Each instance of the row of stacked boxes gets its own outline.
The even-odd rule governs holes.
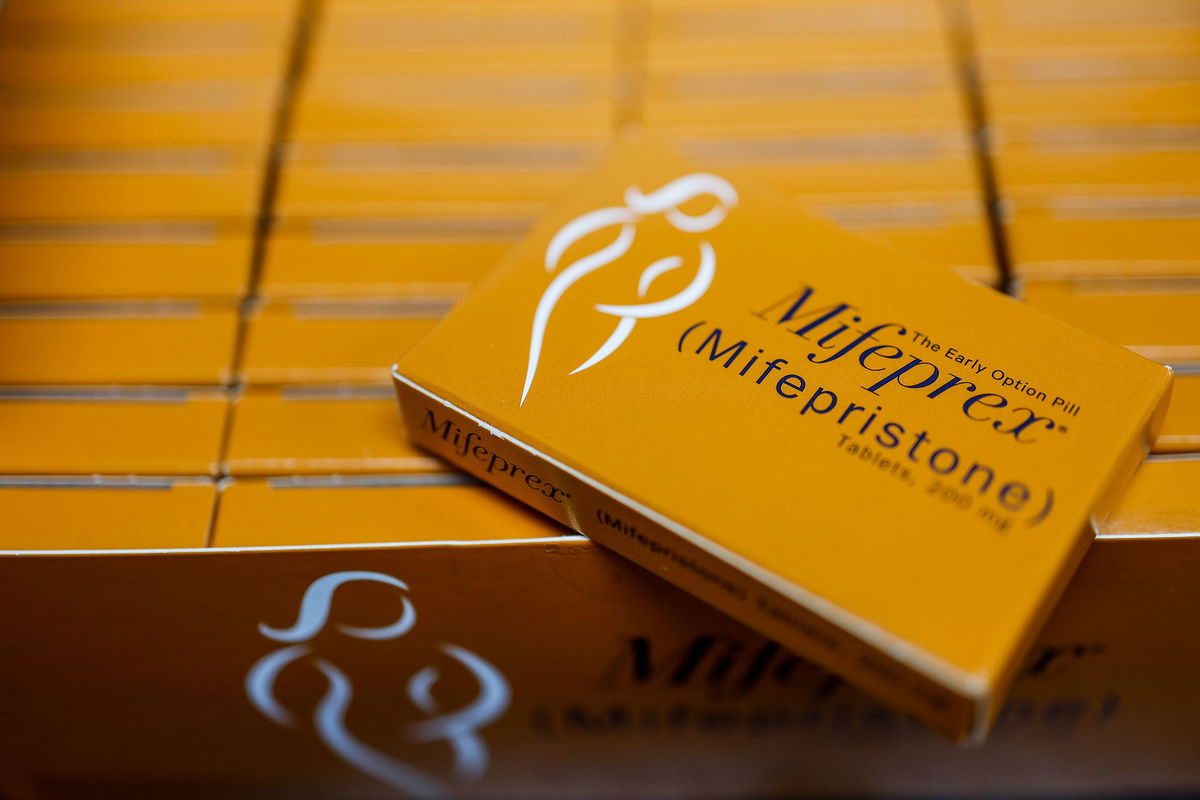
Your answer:
[[[1196,321],[1200,315],[1200,115],[1200,83],[1195,79],[1200,58],[1200,20],[1189,4],[1005,0],[988,0],[972,5],[980,93],[986,110],[990,148],[1015,294],[1028,303],[1176,369],[1171,418],[1157,448],[1161,452],[1192,452],[1199,446],[1195,416],[1200,412],[1200,357]]]

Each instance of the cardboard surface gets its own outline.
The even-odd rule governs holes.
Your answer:
[[[32,475],[68,474],[85,475],[216,475],[228,404],[224,392],[215,390],[112,388],[89,390],[22,387],[0,390],[0,473]]]
[[[406,351],[428,331],[447,306],[446,300],[367,298],[337,300],[272,301],[264,304],[249,316],[249,328],[241,370],[244,381],[251,384],[365,383],[387,384],[388,371],[397,351]]]
[[[187,301],[135,301],[125,302],[37,303],[0,303],[0,384],[102,384],[223,385],[230,381],[237,321],[236,309],[230,303]]]
[[[139,220],[16,222],[0,225],[0,298],[16,300],[163,298],[239,298],[246,290],[250,269],[252,242],[250,222],[202,220]]]
[[[225,455],[225,470],[232,475],[281,475],[434,472],[447,470],[443,462],[410,445],[395,411],[394,400],[384,387],[286,387],[282,389],[250,388],[235,403],[229,443]]]
[[[98,482],[84,478],[60,481],[33,478],[22,481],[0,481],[0,501],[4,502],[6,523],[0,535],[0,550],[5,560],[14,560],[13,551],[60,551],[129,548],[163,549],[204,547],[208,537],[216,493],[212,481],[143,479],[123,484]],[[93,567],[103,572],[102,562],[93,562]],[[48,670],[45,675],[62,674],[56,670]],[[134,594],[120,592],[130,601]],[[115,593],[112,585],[104,594]]]

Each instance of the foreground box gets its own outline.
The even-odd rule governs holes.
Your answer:
[[[1182,793],[1200,788],[1199,668],[1200,542],[1191,494],[1200,460],[1150,462],[1114,523],[1093,547],[1032,650],[987,746],[959,750],[770,642],[627,562],[475,486],[241,480],[224,491],[215,537],[226,549],[0,557],[0,679],[12,688],[0,726],[6,764],[0,782],[12,796],[97,797],[325,796],[350,799],[439,794],[473,797],[790,797],[802,794],[897,796]],[[64,507],[95,489],[58,489],[49,501]],[[45,525],[40,513],[15,518],[18,527]]]

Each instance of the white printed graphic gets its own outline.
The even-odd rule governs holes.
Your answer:
[[[712,174],[694,173],[677,179],[646,195],[635,187],[629,187],[624,194],[625,206],[602,208],[582,215],[564,225],[550,241],[545,254],[545,267],[548,272],[560,270],[540,298],[533,319],[527,367],[520,403],[525,402],[537,371],[550,318],[562,296],[583,277],[617,260],[627,253],[635,240],[638,222],[660,212],[672,226],[685,233],[701,233],[719,225],[738,201],[736,190],[725,180]],[[632,305],[596,304],[595,311],[618,318],[614,331],[598,349],[569,374],[575,374],[598,364],[619,348],[633,330],[637,320],[668,315],[686,308],[701,298],[711,285],[716,270],[716,258],[712,247],[705,239],[699,242],[699,263],[696,274],[687,287],[672,297],[654,302]],[[566,265],[561,265],[560,260],[569,248],[584,237],[608,228],[616,228],[616,236],[611,243]],[[642,271],[638,283],[638,296],[644,298],[651,285],[658,277],[683,265],[683,256],[670,256],[653,262]],[[703,214],[689,215],[679,209],[687,201],[708,195],[716,199],[716,206]]]
[[[250,701],[265,716],[283,727],[296,728],[297,718],[277,700],[274,689],[279,676],[289,665],[306,658],[323,675],[329,686],[313,712],[313,728],[324,744],[345,763],[415,798],[444,797],[450,789],[446,782],[370,746],[354,735],[347,726],[346,715],[354,695],[351,679],[341,669],[315,654],[311,639],[324,629],[329,620],[334,594],[339,587],[353,581],[375,582],[407,592],[407,584],[389,575],[368,571],[342,571],[315,579],[304,592],[295,624],[283,630],[259,623],[259,631],[270,640],[288,644],[261,657],[246,674],[245,689]],[[416,709],[430,717],[405,727],[406,738],[414,744],[446,742],[451,749],[456,780],[474,781],[483,777],[488,767],[488,748],[478,731],[501,717],[511,701],[510,687],[501,673],[481,656],[454,644],[441,644],[439,650],[470,673],[480,688],[472,702],[459,709],[444,713],[432,691],[441,674],[436,666],[427,666],[408,678],[406,693]],[[416,610],[407,596],[403,596],[401,617],[387,626],[368,628],[338,625],[340,633],[361,640],[392,640],[407,634],[416,623]]]

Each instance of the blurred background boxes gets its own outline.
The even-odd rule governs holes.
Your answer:
[[[1022,284],[1020,291],[1024,301],[1072,324],[1127,347],[1146,357],[1175,367],[1200,368],[1200,277],[1172,279],[1092,279],[1028,281]]]
[[[988,117],[994,159],[1007,215],[1014,273],[1035,278],[1108,275],[1149,276],[1199,274],[1200,264],[1190,243],[1196,241],[1200,155],[1200,84],[1196,79],[1200,65],[1200,15],[1192,4],[1172,1],[1132,3],[1104,0],[1092,3],[1077,0],[978,0],[971,4],[982,94]]]
[[[50,300],[150,298],[241,298],[249,276],[254,234],[248,221],[239,224],[212,220],[144,220],[69,221],[55,220],[0,223],[0,296],[5,300]]]
[[[768,183],[856,230],[872,233],[978,281],[995,285],[1001,278],[993,260],[971,139],[972,126],[946,12],[941,3],[909,0],[857,0],[853,2],[668,2],[646,3],[648,36],[643,115],[647,124],[678,140],[682,151],[735,177]]]

